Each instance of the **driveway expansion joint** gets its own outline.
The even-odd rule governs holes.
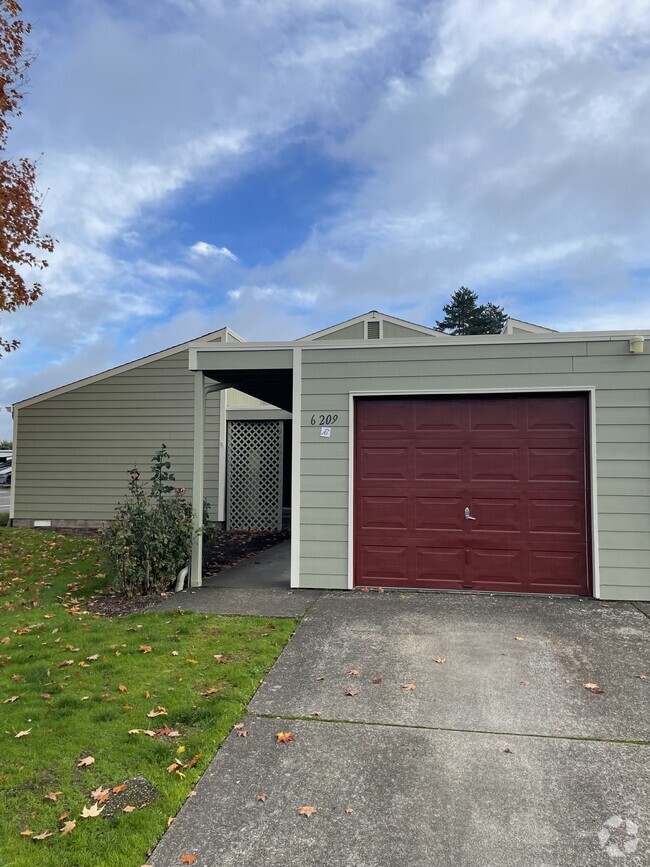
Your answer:
[[[545,740],[572,741],[582,741],[598,743],[629,745],[645,747],[650,746],[650,741],[630,739],[622,739],[576,735],[555,735],[536,733],[454,728],[440,726],[412,725],[372,721],[280,714],[260,714],[247,710],[247,716],[252,718],[317,723],[327,723],[402,729],[409,730],[437,731],[461,734],[475,734],[504,737],[532,738]]]

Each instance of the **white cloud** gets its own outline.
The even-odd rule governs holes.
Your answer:
[[[190,247],[190,253],[196,257],[212,259],[227,259],[234,262],[238,262],[238,257],[226,247],[218,247],[210,243],[202,241],[198,241]]]

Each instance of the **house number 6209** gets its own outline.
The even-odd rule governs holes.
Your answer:
[[[336,423],[338,419],[338,414],[315,414],[311,416],[310,423],[313,426],[324,426],[322,425],[330,426]]]

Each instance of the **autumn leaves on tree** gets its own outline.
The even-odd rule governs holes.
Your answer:
[[[26,272],[32,269],[40,270],[48,265],[42,254],[53,252],[54,241],[50,236],[39,234],[42,199],[36,187],[36,163],[27,157],[12,159],[6,156],[7,144],[12,119],[20,116],[24,88],[27,83],[26,75],[34,56],[25,50],[25,40],[32,27],[21,20],[22,8],[16,0],[0,0],[0,157],[0,229],[0,312],[15,312],[19,307],[33,304],[42,294],[41,283],[26,280]],[[0,336],[0,354],[16,349],[18,341]]]

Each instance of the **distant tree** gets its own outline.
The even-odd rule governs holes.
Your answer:
[[[0,440],[0,449],[5,450],[13,449],[12,448],[12,441],[9,439],[4,439]]]
[[[48,235],[39,235],[42,200],[36,188],[36,163],[26,157],[11,159],[5,157],[0,160],[0,312],[15,312],[19,307],[32,305],[43,294],[39,282],[28,285],[23,274],[27,268],[43,269],[47,264],[40,254],[53,252],[54,240]],[[22,8],[16,0],[0,0],[0,156],[5,154],[12,119],[20,116],[27,71],[35,57],[25,50],[25,38],[31,33],[31,25],[21,20]],[[18,341],[0,337],[0,353],[17,349]]]
[[[444,319],[436,322],[437,328],[455,335],[466,335],[495,334],[500,333],[508,317],[503,308],[490,302],[484,305],[478,305],[478,295],[462,285],[457,291],[453,293],[449,303],[443,306]]]

